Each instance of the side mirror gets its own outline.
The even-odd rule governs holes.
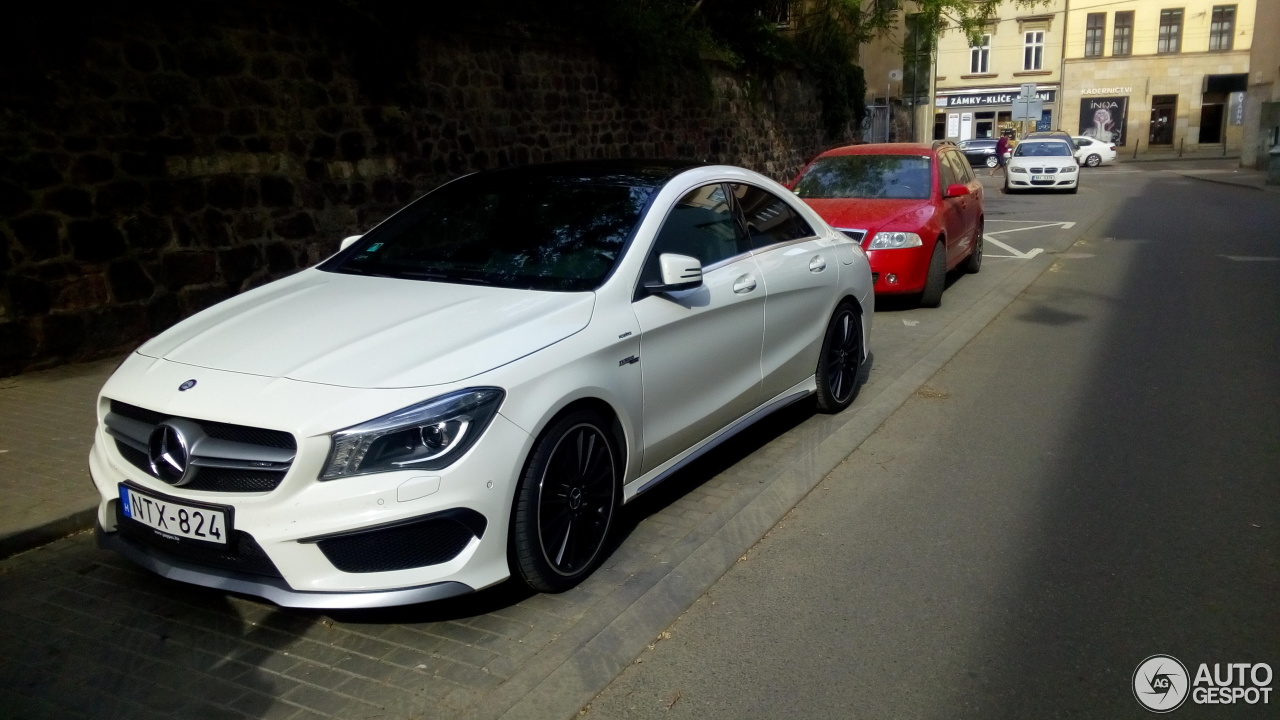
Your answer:
[[[668,253],[664,253],[659,256],[660,280],[646,283],[645,288],[651,293],[671,292],[696,288],[702,285],[702,269],[699,259],[689,256]]]
[[[342,240],[340,247],[340,251],[346,249],[364,236],[362,235],[353,235],[347,237]]]
[[[970,194],[969,188],[963,184],[951,184],[946,189],[945,196],[946,198],[965,196]]]

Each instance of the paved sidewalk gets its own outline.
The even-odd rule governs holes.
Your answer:
[[[0,379],[0,497],[5,498],[0,508],[0,559],[92,526],[97,498],[88,471],[88,453],[95,426],[94,402],[100,389],[121,359],[111,358],[89,363],[72,365]]]
[[[1280,185],[1270,185],[1266,183],[1267,172],[1240,167],[1238,158],[1224,158],[1213,156],[1179,158],[1175,157],[1158,157],[1140,156],[1137,160],[1121,159],[1122,165],[1141,169],[1145,171],[1174,174],[1198,180],[1242,187],[1273,193],[1280,193]]]

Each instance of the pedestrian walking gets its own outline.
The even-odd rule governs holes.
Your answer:
[[[999,138],[996,146],[997,166],[991,168],[988,175],[995,175],[997,168],[1004,169],[1006,164],[1006,154],[1009,150],[1009,141],[1007,136],[1002,133]]]

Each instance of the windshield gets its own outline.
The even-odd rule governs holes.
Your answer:
[[[509,288],[560,291],[582,291],[596,289],[608,275],[636,225],[643,208],[655,188],[654,178],[622,173],[587,177],[571,174],[528,177],[498,173],[468,176],[431,192],[364,236],[350,250],[320,268],[334,272],[500,286]]]
[[[931,195],[931,161],[928,156],[910,155],[844,155],[820,158],[811,165],[796,184],[795,191],[798,197],[816,199],[859,198],[881,198],[926,199]]]
[[[1071,148],[1064,142],[1023,142],[1017,146],[1014,155],[1018,157],[1036,157],[1069,156],[1073,155]]]

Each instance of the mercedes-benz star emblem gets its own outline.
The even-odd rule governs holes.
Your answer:
[[[159,479],[176,486],[180,486],[190,479],[189,449],[186,437],[179,428],[163,422],[154,428],[149,438],[149,456],[151,469]]]
[[[185,391],[195,387],[197,383],[196,379],[189,379],[181,384],[178,389],[181,391]]]

